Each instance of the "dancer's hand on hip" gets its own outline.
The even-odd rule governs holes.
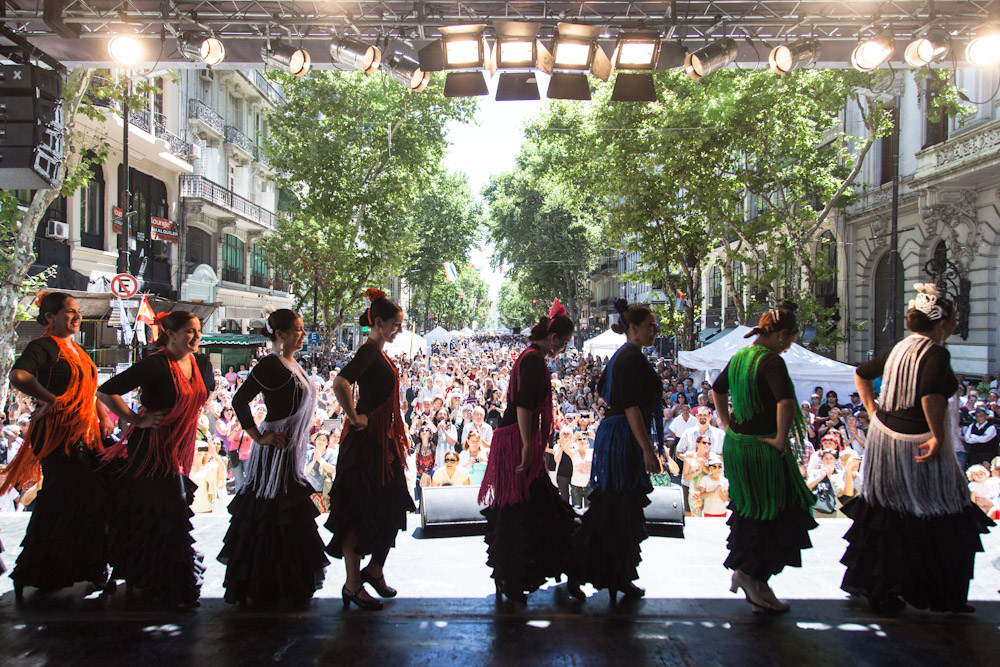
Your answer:
[[[287,445],[287,434],[280,432],[269,431],[262,434],[260,438],[256,441],[261,445],[265,445],[281,449]]]
[[[776,438],[764,438],[760,437],[758,440],[767,444],[776,449],[781,457],[784,457],[787,450],[787,439],[780,441]]]
[[[352,427],[356,430],[364,430],[368,425],[368,418],[366,414],[358,414],[355,420],[351,420]]]
[[[918,446],[918,449],[921,453],[914,457],[917,462],[928,462],[936,457],[939,444],[938,439],[932,436],[931,438]]]

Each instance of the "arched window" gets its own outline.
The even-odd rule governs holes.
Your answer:
[[[876,267],[873,284],[873,306],[872,320],[874,331],[874,355],[878,356],[890,351],[894,344],[902,338],[904,319],[903,305],[904,295],[904,270],[901,258],[897,254],[895,258],[897,274],[894,296],[892,295],[890,253],[886,252],[880,259]],[[895,311],[895,326],[890,328],[890,308]]]
[[[105,201],[105,182],[103,168],[100,164],[91,164],[91,179],[79,192],[79,205],[80,241],[83,247],[101,250],[105,250],[105,217],[104,213]]]
[[[187,261],[188,265],[187,269],[189,274],[193,272],[199,266],[203,264],[208,264],[214,271],[216,262],[215,256],[216,254],[212,236],[210,233],[196,227],[189,226],[187,233]]]

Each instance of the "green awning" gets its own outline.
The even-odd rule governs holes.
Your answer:
[[[214,334],[203,334],[201,339],[200,346],[205,347],[236,346],[263,347],[266,346],[271,342],[268,338],[260,335],[252,334],[230,334],[216,333]]]
[[[706,328],[701,330],[699,334],[699,339],[703,341],[707,340],[707,339],[720,330],[717,328]]]

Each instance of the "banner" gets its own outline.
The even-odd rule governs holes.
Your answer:
[[[121,298],[118,298],[117,301],[120,314],[120,321],[122,341],[123,341],[125,345],[131,346],[134,335],[134,331],[129,321],[128,315],[123,302]]]
[[[179,231],[174,223],[166,219],[153,216],[151,218],[151,236],[153,240],[157,240],[164,241],[176,244],[179,242]]]
[[[445,273],[445,279],[449,282],[457,282],[457,271],[455,265],[451,262],[443,262],[443,265]]]

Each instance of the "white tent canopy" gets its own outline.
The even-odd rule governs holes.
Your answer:
[[[596,356],[609,357],[622,345],[626,342],[626,335],[616,333],[610,329],[605,332],[587,341],[583,345],[583,351]]]
[[[513,332],[503,325],[499,325],[492,331],[497,334],[504,335],[510,334]]]
[[[448,342],[454,337],[453,333],[449,332],[441,326],[437,326],[432,331],[425,333],[423,337],[428,343],[443,342]]]
[[[472,329],[467,326],[458,331],[457,333],[462,336],[468,337],[473,335],[476,333]]]
[[[823,357],[795,343],[782,356],[788,368],[799,402],[808,400],[816,386],[822,386],[825,391],[833,390],[837,392],[840,403],[846,403],[855,390],[854,367]],[[681,366],[699,371],[699,377],[695,378],[697,387],[703,377],[713,382],[736,352],[752,343],[755,337],[743,338],[751,329],[745,326],[738,326],[735,330],[711,344],[696,350],[678,352],[678,362]]]
[[[411,358],[419,352],[429,355],[430,354],[428,341],[422,337],[411,332],[413,331],[401,330],[393,342],[387,343],[384,347],[384,352],[391,357],[399,356],[405,354]]]

